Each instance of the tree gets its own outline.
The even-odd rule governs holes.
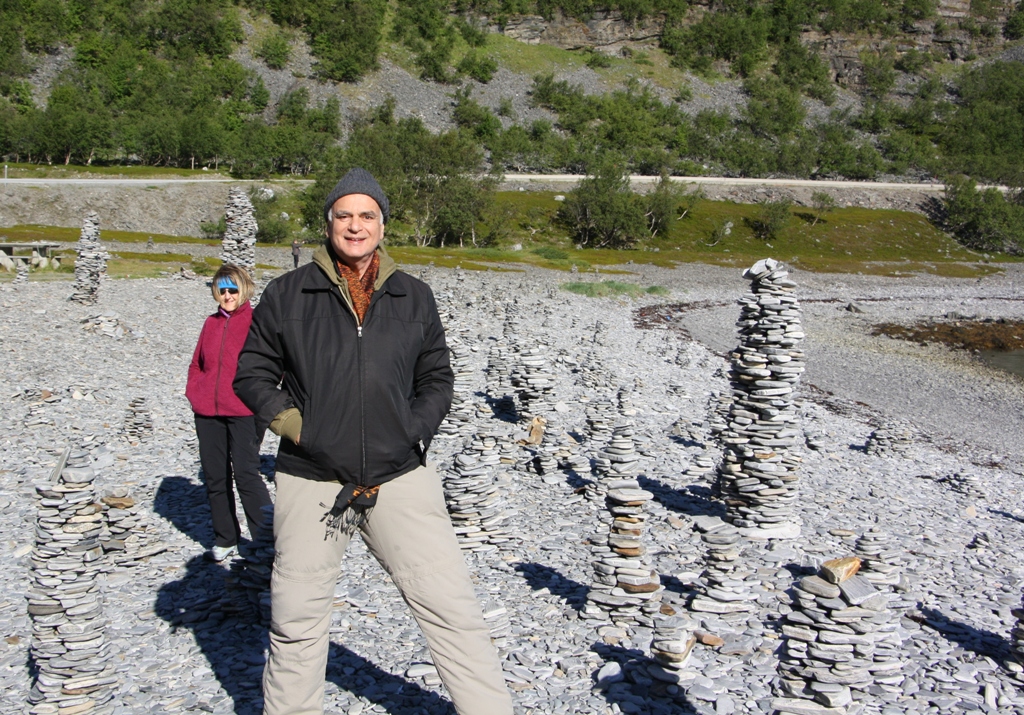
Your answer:
[[[946,226],[962,245],[978,250],[1019,254],[1024,253],[1024,192],[1019,188],[1011,192],[1008,200],[999,189],[989,187],[979,192],[974,180],[965,176],[956,176],[947,180],[943,202],[946,210]]]
[[[645,214],[649,233],[653,239],[660,234],[666,237],[676,218],[676,213],[682,194],[679,185],[671,181],[667,171],[663,170],[654,191],[646,196]]]
[[[776,239],[783,228],[788,224],[791,214],[790,210],[792,203],[787,197],[778,199],[766,199],[758,202],[758,210],[756,216],[750,223],[756,236],[766,241]]]
[[[581,180],[575,189],[569,192],[558,213],[558,218],[570,231],[578,246],[595,248],[627,248],[648,235],[647,219],[641,201],[630,188],[629,177],[622,163],[609,156],[598,165],[595,172]]]
[[[75,84],[65,83],[53,88],[47,106],[41,117],[43,126],[40,135],[43,153],[60,158],[66,166],[75,157],[90,164],[97,150],[104,149],[109,141],[111,120],[110,112],[97,91],[86,91]]]
[[[815,214],[814,220],[812,223],[812,228],[827,213],[835,209],[836,205],[835,199],[829,194],[823,191],[816,191],[812,193],[811,199]]]

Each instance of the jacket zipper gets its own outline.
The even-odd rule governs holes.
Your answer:
[[[363,365],[363,359],[361,347],[362,329],[362,325],[357,323],[357,357],[359,368],[360,412],[361,459],[361,471],[360,480],[365,486],[366,478],[366,457],[365,434],[365,399]]]
[[[222,366],[223,349],[226,338],[226,334],[231,315],[228,315],[225,320],[224,327],[222,331],[218,360],[217,374],[214,389],[214,396],[215,416],[219,416],[219,406],[218,399],[220,384],[220,378]]]

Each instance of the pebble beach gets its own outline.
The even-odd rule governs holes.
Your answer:
[[[720,408],[731,395],[729,353],[738,346],[739,301],[751,287],[739,268],[687,265],[672,269],[630,265],[627,280],[666,287],[670,294],[639,299],[589,298],[561,290],[566,274],[407,267],[434,289],[457,367],[455,408],[429,455],[443,476],[475,583],[518,713],[809,713],[1024,713],[1024,671],[1013,639],[1024,583],[1024,380],[940,345],[921,345],[871,335],[871,325],[959,316],[1024,318],[1024,273],[1016,265],[981,279],[858,276],[789,272],[802,311],[804,373],[793,393],[795,498],[787,511],[800,533],[794,538],[748,539],[735,533],[714,482],[723,457]],[[69,301],[71,282],[0,284],[0,538],[0,713],[259,713],[267,634],[259,594],[261,554],[217,565],[203,559],[213,537],[184,380],[196,338],[214,304],[204,279],[102,280],[92,306]],[[326,713],[454,714],[415,623],[395,588],[357,537],[352,540],[334,596]],[[90,643],[102,664],[103,682],[40,704],[30,647],[40,632],[37,583],[40,510],[57,505],[52,478],[62,467],[83,479],[105,520],[101,557],[80,569],[90,617]],[[870,676],[794,693],[793,668],[841,670],[850,653],[874,663]],[[885,637],[800,647],[820,625],[831,617]],[[637,563],[609,557],[610,525],[625,513],[643,526],[629,537]],[[600,596],[601,577],[617,570],[635,583],[638,595],[629,603]],[[863,560],[862,574],[831,576],[824,563],[853,555]],[[276,438],[269,434],[262,447],[262,469],[272,491]],[[733,580],[723,578],[717,560],[728,546]],[[714,606],[741,590],[743,609]],[[862,612],[876,601],[883,617]],[[612,601],[622,617],[600,611]]]

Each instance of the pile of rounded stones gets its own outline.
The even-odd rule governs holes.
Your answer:
[[[654,616],[654,630],[651,646],[651,654],[654,660],[647,668],[649,674],[656,679],[664,682],[677,683],[683,678],[681,672],[688,664],[697,639],[693,632],[696,624],[687,616],[676,613],[669,614],[661,612]]]
[[[903,681],[899,624],[889,609],[889,593],[876,589],[872,583],[858,574],[861,560],[852,556],[824,562],[817,575],[804,577],[794,586],[795,602],[782,627],[784,647],[779,664],[781,696],[772,701],[773,709],[785,713],[809,714],[807,699],[829,708],[843,708],[855,701],[877,696],[895,701],[902,692],[900,685]]]
[[[110,256],[102,247],[100,241],[99,218],[97,212],[89,212],[84,219],[79,241],[76,247],[75,278],[74,291],[70,297],[71,300],[87,305],[94,304],[97,300],[101,278],[105,274],[107,262]]]
[[[258,227],[255,217],[254,207],[243,189],[234,186],[229,192],[225,213],[226,230],[222,240],[222,252],[220,257],[223,262],[233,264],[245,269],[252,275],[255,268],[255,246]]]
[[[28,712],[34,715],[54,713],[109,713],[113,711],[111,703],[118,680],[104,632],[105,623],[98,577],[103,553],[99,538],[103,525],[102,505],[96,503],[93,483],[97,476],[88,453],[81,450],[65,450],[49,482],[35,485],[38,496],[35,546],[31,556],[31,583],[28,594],[28,610],[32,623],[31,653],[37,667],[36,678],[30,691]]]
[[[798,348],[804,337],[800,319],[800,307],[794,292],[795,285],[782,265],[773,259],[762,259],[742,274],[751,281],[751,292],[740,298],[741,314],[738,324],[740,344],[731,354],[730,379],[732,394],[727,426],[720,436],[723,447],[723,458],[718,474],[718,490],[727,505],[727,519],[752,539],[795,538],[801,533],[794,507],[798,494],[798,466],[801,459],[788,451],[797,442],[799,414],[793,401],[793,393],[804,370],[805,354]]]
[[[495,474],[494,468],[502,463],[498,437],[479,432],[454,459],[451,467],[444,472],[443,479],[447,507],[462,549],[478,551],[490,551],[496,548],[495,544],[507,542],[510,538],[505,526],[507,505],[501,484]]]
[[[139,507],[131,496],[128,487],[121,486],[107,490],[100,501],[104,508],[106,528],[99,539],[104,551],[125,551],[131,544],[132,531],[139,525]],[[134,541],[139,541],[137,535]]]
[[[893,546],[892,540],[890,536],[877,527],[873,527],[857,539],[854,553],[861,561],[859,574],[877,586],[888,585],[893,586],[899,583],[901,579],[900,561],[902,554],[901,550]]]
[[[518,363],[511,375],[511,384],[515,388],[519,403],[521,418],[528,418],[545,414],[553,410],[555,401],[554,394],[554,384],[555,376],[548,371],[547,366],[548,362],[546,353],[539,347],[531,347],[520,351]]]
[[[29,266],[24,263],[18,263],[15,269],[16,273],[13,285],[20,285],[27,284],[29,279]]]
[[[900,456],[905,455],[917,437],[917,431],[907,422],[897,420],[880,425],[870,433],[865,445],[865,451],[869,454],[882,457]]]
[[[608,440],[612,435],[614,426],[618,416],[613,403],[607,399],[598,399],[589,403],[586,408],[586,432],[589,440],[600,443]]]

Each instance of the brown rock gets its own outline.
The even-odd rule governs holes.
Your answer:
[[[716,635],[698,630],[693,632],[697,640],[704,645],[715,648],[723,646],[725,642],[722,638]]]
[[[857,557],[852,556],[830,560],[823,563],[818,574],[827,581],[834,584],[838,584],[853,576],[859,571],[862,561]]]
[[[660,584],[656,583],[640,584],[629,584],[618,581],[617,586],[628,593],[651,593],[660,589]]]
[[[671,616],[677,613],[675,609],[670,605],[666,603],[663,603],[660,608],[659,611],[661,614]]]
[[[102,502],[111,508],[126,509],[130,508],[136,504],[131,497],[118,497],[108,496],[102,498]]]
[[[616,553],[620,555],[630,557],[634,557],[643,555],[642,549],[638,548],[613,548],[612,550]]]

